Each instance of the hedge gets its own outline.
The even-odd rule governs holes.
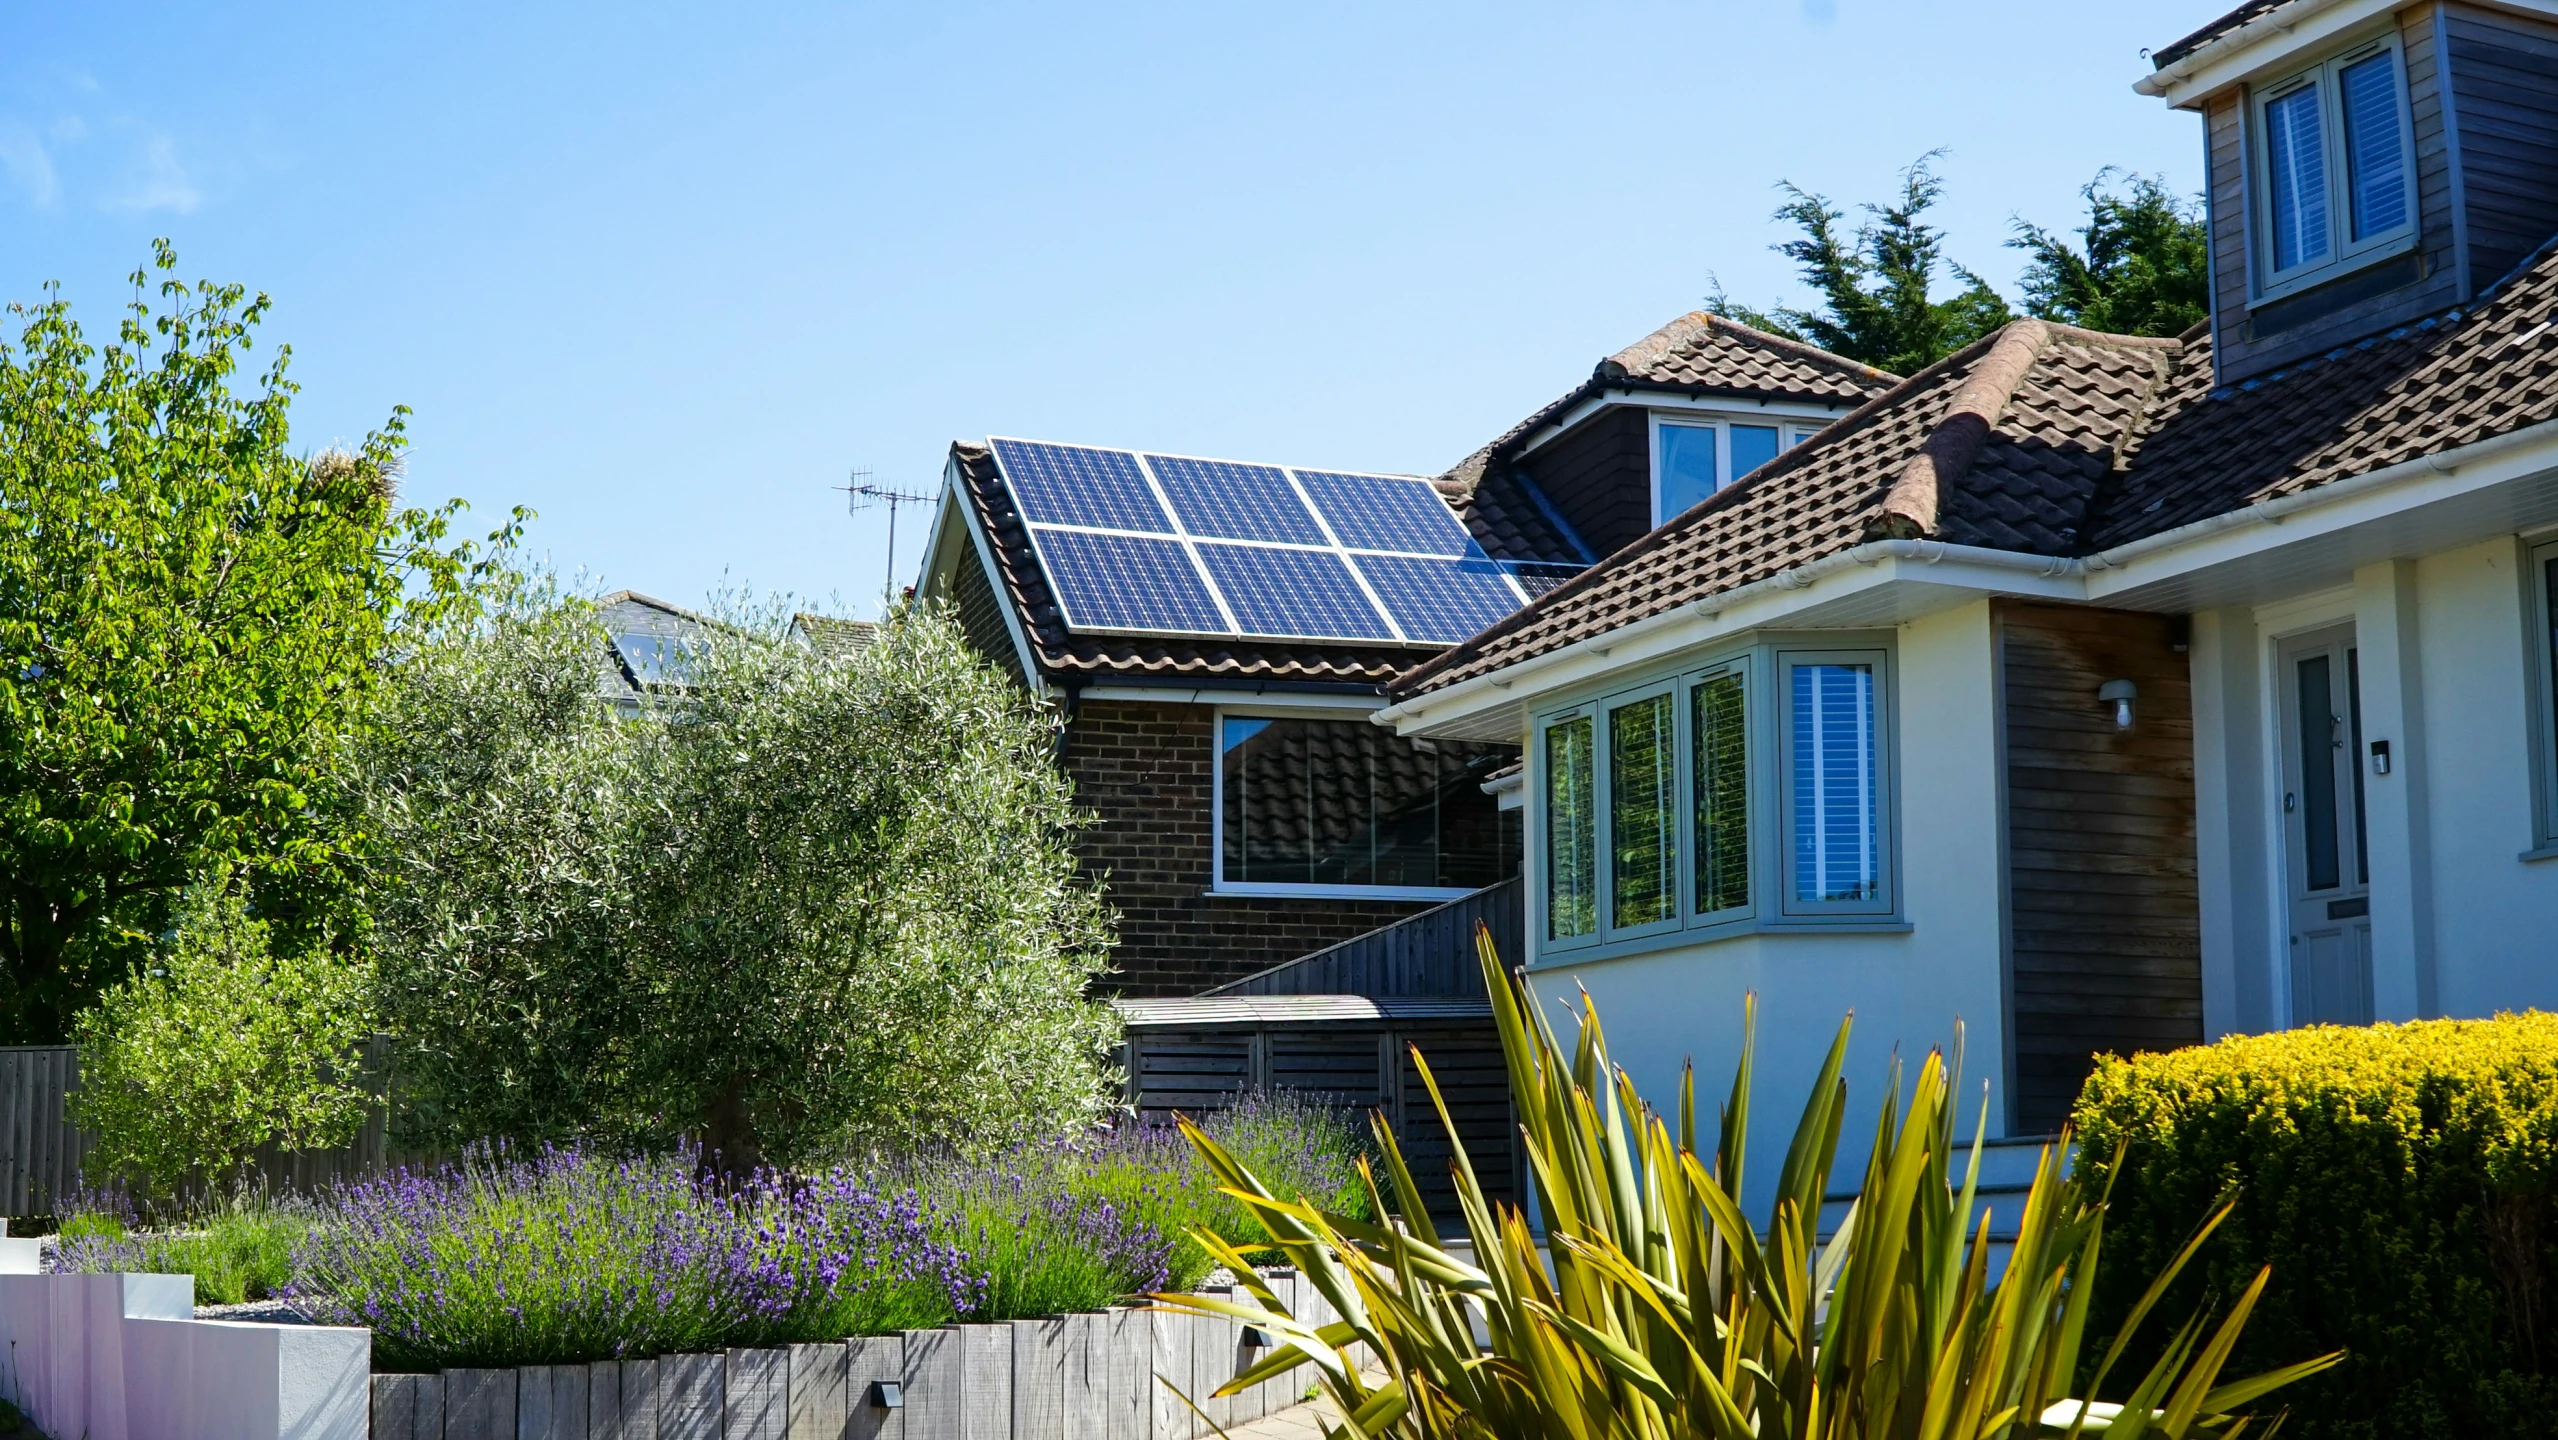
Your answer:
[[[2558,1436],[2558,1340],[2549,1198],[2558,1175],[2558,1015],[2532,1013],[2485,1020],[2310,1028],[2099,1064],[2077,1103],[2079,1163],[2113,1184],[2094,1328],[2109,1335],[2133,1300],[2226,1190],[2237,1186],[2240,1204],[2182,1284],[2175,1314],[2209,1289],[2225,1300],[2268,1262],[2274,1279],[2229,1368],[2239,1375],[2343,1348],[2346,1363],[2289,1391],[2293,1434],[2317,1437]]]

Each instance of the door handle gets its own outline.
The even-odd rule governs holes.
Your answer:
[[[2296,792],[2286,792],[2283,804],[2285,814],[2295,813],[2297,798]]]

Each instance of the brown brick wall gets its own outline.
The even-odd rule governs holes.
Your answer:
[[[1359,934],[1427,907],[1427,903],[1210,897],[1212,879],[1213,713],[1211,706],[1102,701],[1080,704],[1068,732],[1063,764],[1081,804],[1096,812],[1099,822],[1079,837],[1086,870],[1101,877],[1119,917],[1118,973],[1104,983],[1130,996],[1186,996]]]

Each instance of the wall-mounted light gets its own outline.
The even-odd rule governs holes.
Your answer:
[[[2105,682],[2098,691],[2099,703],[2110,703],[2114,708],[2114,722],[2117,730],[2128,731],[2134,724],[2134,702],[2137,692],[2136,684],[2128,679],[2116,679]]]
[[[1267,1332],[1259,1327],[1246,1326],[1241,1333],[1241,1345],[1248,1349],[1265,1349],[1271,1347],[1271,1341]]]
[[[873,1408],[885,1410],[899,1410],[903,1408],[902,1385],[901,1380],[883,1379],[872,1382],[869,1398]]]

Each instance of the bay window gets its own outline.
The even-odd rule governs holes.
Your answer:
[[[2259,162],[2254,168],[2253,210],[2261,238],[2256,248],[2259,299],[2317,283],[2370,259],[2405,249],[2415,238],[2411,129],[2401,56],[2393,37],[2354,48],[2257,91],[2252,126]]]
[[[1541,951],[1569,950],[1669,934],[1893,921],[1888,651],[1763,644],[1536,719]]]

